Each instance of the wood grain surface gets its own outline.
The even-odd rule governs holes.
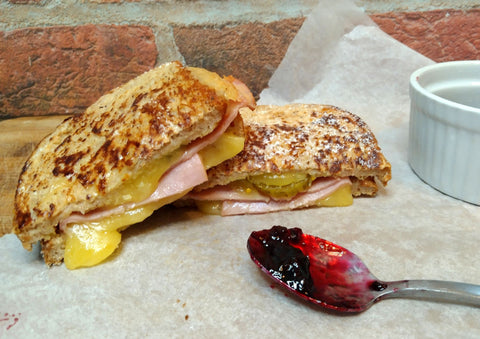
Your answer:
[[[47,117],[27,117],[0,121],[0,234],[9,232],[12,226],[13,211],[15,190],[20,172],[25,162],[36,146],[44,137],[54,130],[56,126],[66,118],[66,116],[51,116]]]

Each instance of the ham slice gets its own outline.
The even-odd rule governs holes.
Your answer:
[[[190,190],[194,187],[208,180],[207,174],[200,157],[197,153],[190,158],[169,170],[161,179],[156,189],[149,198],[140,203],[140,205],[146,204],[160,200],[169,196],[178,194]]]
[[[248,194],[243,194],[239,192],[228,192],[228,187],[224,186],[220,188],[214,188],[202,193],[202,192],[188,195],[188,198],[200,200],[223,200],[221,214],[224,216],[246,214],[259,214],[277,211],[289,210],[308,207],[313,205],[319,200],[328,196],[344,185],[351,185],[350,178],[319,178],[313,182],[312,186],[308,190],[297,195],[289,200],[274,200],[263,195],[257,200],[254,195]]]
[[[241,81],[235,79],[231,81],[235,86],[240,94],[240,100],[237,102],[230,102],[221,121],[211,133],[204,137],[197,139],[190,144],[177,162],[173,164],[169,170],[162,176],[156,189],[151,196],[143,201],[134,203],[128,203],[108,209],[101,209],[92,211],[86,214],[74,213],[59,223],[60,228],[63,232],[68,224],[73,223],[89,222],[102,219],[111,215],[122,214],[129,210],[181,193],[186,193],[196,186],[208,180],[205,169],[198,153],[200,150],[213,143],[222,135],[237,116],[240,108],[247,106],[254,107],[255,101],[249,90]]]
[[[101,209],[92,211],[87,214],[74,213],[60,222],[60,229],[64,230],[67,224],[74,223],[89,222],[102,219],[112,215],[122,214],[128,211],[168,197],[190,191],[194,187],[208,180],[207,174],[199,155],[195,155],[172,168],[165,174],[154,192],[146,199],[142,201],[123,204],[109,209]]]

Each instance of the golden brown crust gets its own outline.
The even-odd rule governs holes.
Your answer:
[[[105,204],[106,197],[123,183],[131,178],[152,159],[157,159],[190,142],[211,132],[222,118],[229,102],[237,100],[239,95],[231,81],[224,80],[214,73],[182,66],[179,62],[171,62],[145,73],[103,96],[81,115],[67,119],[39,144],[22,169],[15,197],[15,232],[28,250],[35,241],[41,240],[46,263],[58,261],[57,249],[61,252],[62,237],[58,235],[56,227],[59,221],[67,217],[73,212],[87,212]]]
[[[375,195],[378,189],[376,180],[385,186],[391,177],[391,166],[382,153],[373,134],[365,123],[358,116],[333,106],[319,105],[292,104],[284,106],[259,106],[253,111],[244,107],[240,112],[244,121],[246,138],[244,150],[233,158],[224,162],[208,171],[209,181],[198,187],[196,191],[237,180],[246,178],[246,176],[267,173],[279,173],[289,171],[299,171],[308,173],[318,177],[352,177],[354,195]]]
[[[50,266],[53,265],[61,264],[63,261],[65,249],[65,242],[66,242],[64,234],[56,234],[50,238],[41,240],[41,253],[43,257],[46,264]]]

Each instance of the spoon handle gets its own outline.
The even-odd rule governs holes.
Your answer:
[[[407,298],[425,299],[432,300],[464,304],[480,307],[480,285],[456,282],[435,280],[403,280],[401,281],[387,282],[387,288],[381,292],[378,298],[383,299],[400,297]]]

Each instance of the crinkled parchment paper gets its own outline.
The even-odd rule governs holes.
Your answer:
[[[122,246],[110,261],[92,268],[69,271],[63,266],[47,268],[39,257],[38,248],[31,252],[24,251],[17,239],[11,235],[0,238],[0,336],[11,337],[183,337],[248,337],[281,338],[302,336],[307,338],[414,337],[480,337],[480,309],[459,305],[400,299],[382,301],[364,313],[353,316],[339,316],[318,309],[285,294],[261,273],[249,258],[245,243],[251,232],[277,224],[302,227],[304,231],[335,242],[357,253],[379,279],[440,279],[480,283],[480,208],[439,193],[418,179],[408,166],[407,157],[409,111],[408,78],[412,71],[432,62],[389,37],[377,28],[361,10],[346,0],[321,0],[293,41],[284,60],[271,80],[270,88],[262,93],[260,103],[316,102],[336,105],[359,115],[370,125],[393,168],[393,180],[376,198],[357,198],[353,206],[344,208],[323,208],[255,216],[221,217],[203,215],[193,210],[166,208],[159,211],[146,221],[125,231]]]

